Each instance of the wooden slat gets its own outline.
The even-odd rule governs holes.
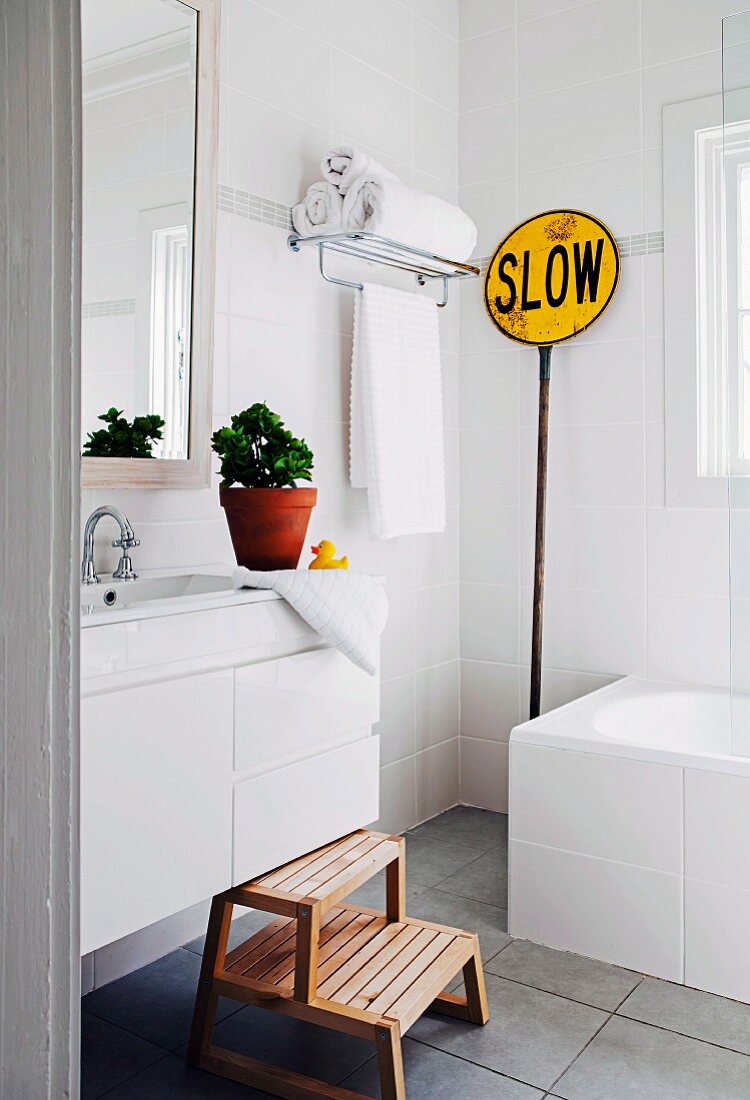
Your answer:
[[[243,967],[242,973],[247,977],[254,977],[266,979],[266,975],[270,973],[278,964],[291,955],[293,959],[296,948],[296,940],[297,922],[293,921],[291,925],[291,932],[289,937],[276,945],[273,951],[262,954],[259,959],[248,958],[247,965]],[[325,918],[320,932],[321,938],[328,939],[342,927],[346,926],[354,917],[350,911],[332,910]]]
[[[319,985],[334,974],[372,939],[388,925],[385,918],[362,914],[359,919],[363,922],[361,929],[331,955],[323,960],[322,952],[319,960],[318,980]]]
[[[308,1003],[313,1000],[316,994],[319,944],[321,937],[320,921],[321,915],[319,906],[304,905],[299,908],[297,923],[296,944],[294,970],[294,996],[297,1001]],[[334,927],[338,921],[343,919],[348,923],[352,923],[346,919],[350,914],[342,913],[328,925],[329,929]]]
[[[455,940],[451,935],[437,933],[431,941],[425,945],[416,957],[404,967],[398,975],[391,980],[380,995],[366,1005],[359,1005],[379,1014],[388,1015],[390,1007],[409,989],[413,986],[417,988],[422,984],[425,989],[424,999],[427,1004],[433,999],[434,985],[427,972],[432,964]]]
[[[317,997],[309,1004],[296,1002],[289,991],[285,992],[279,987],[267,987],[262,983],[236,975],[219,975],[214,979],[213,989],[217,996],[223,996],[332,1029],[371,1040],[375,1038],[375,1029],[380,1019],[374,1014],[344,1006]]]
[[[335,856],[330,853],[343,852],[359,843],[366,834],[362,831],[358,831],[348,836],[339,839],[289,863],[280,867],[256,880],[244,885],[248,887],[255,886],[268,886],[281,888],[282,883],[300,873],[306,868],[311,868],[318,863],[325,867],[325,858],[330,855],[329,863]]]
[[[396,936],[385,941],[379,950],[374,950],[365,965],[360,967],[344,985],[340,986],[330,998],[342,1004],[348,1004],[361,990],[370,981],[403,950],[407,947],[409,943],[419,935],[420,929],[406,924]],[[376,941],[372,941],[368,948],[373,947]],[[398,924],[389,927],[398,928]],[[359,1005],[354,1007],[363,1007]]]
[[[398,855],[398,849],[387,841],[370,851],[350,867],[342,871],[319,887],[308,890],[309,896],[324,900],[328,905],[337,903],[373,877],[376,873],[394,862]]]
[[[319,943],[318,958],[318,980],[320,981],[321,966],[342,948],[357,939],[357,934],[377,919],[367,915],[356,915],[353,920],[347,921],[336,928],[332,925],[327,926],[333,930],[327,935],[321,935]],[[293,948],[287,958],[283,960],[270,972],[264,975],[264,980],[272,982],[280,982],[290,978],[295,968],[295,956],[296,952]],[[342,921],[345,915],[340,913]]]
[[[271,921],[251,937],[234,948],[227,956],[223,970],[232,971],[242,959],[260,949],[261,945],[272,937],[277,935],[281,930],[293,923],[293,918],[283,917]]]
[[[310,874],[296,880],[294,888],[301,896],[321,896],[321,889],[330,881],[340,874],[354,874],[358,864],[367,854],[381,846],[383,842],[373,837],[367,837],[351,850],[340,855],[324,867]]]
[[[470,940],[460,936],[454,940],[452,944],[445,949],[429,970],[428,981],[414,985],[401,996],[388,1010],[388,1017],[400,1020],[402,1035],[406,1032],[437,995],[455,976],[472,954],[473,948]]]
[[[429,930],[419,929],[413,939],[403,948],[396,953],[384,952],[384,954],[392,955],[378,973],[369,980],[354,994],[346,998],[346,1003],[358,1008],[376,1011],[370,1008],[372,1002],[379,998],[414,959],[427,950],[432,941],[438,938],[440,934]],[[336,996],[340,1003],[345,999],[341,996]]]
[[[350,959],[331,976],[326,981],[319,983],[318,992],[318,998],[333,999],[334,994],[386,945],[408,930],[409,925],[392,923],[385,926],[357,955]]]

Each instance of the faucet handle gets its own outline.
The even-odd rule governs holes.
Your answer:
[[[134,537],[129,538],[121,537],[121,538],[113,540],[111,544],[113,548],[120,548],[124,550],[131,549],[140,545],[140,540]]]

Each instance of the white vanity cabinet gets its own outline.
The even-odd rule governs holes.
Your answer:
[[[379,740],[370,733],[378,718],[379,680],[357,669],[340,652],[321,646],[319,637],[281,600],[242,592],[172,614],[138,616],[136,610],[84,619],[82,646],[81,759],[81,951],[85,954],[204,900],[221,891],[378,818]]]

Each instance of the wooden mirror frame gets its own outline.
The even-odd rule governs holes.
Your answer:
[[[188,459],[155,459],[81,458],[81,488],[180,488],[191,489],[208,487],[211,482],[211,455],[210,444],[212,411],[214,294],[216,246],[220,36],[220,0],[180,0],[197,12],[196,121],[194,182],[194,210],[191,305],[190,393]]]

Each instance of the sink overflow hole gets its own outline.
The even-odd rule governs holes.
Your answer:
[[[114,589],[109,589],[104,592],[103,599],[105,605],[110,607],[114,605],[117,599],[117,593]]]

